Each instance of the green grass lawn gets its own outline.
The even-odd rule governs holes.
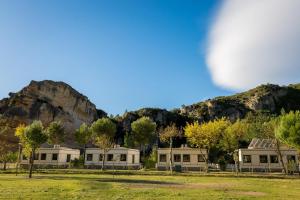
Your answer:
[[[237,177],[232,176],[224,177],[211,176],[183,175],[170,176],[165,174],[162,177],[157,174],[139,175],[133,175],[119,174],[114,176],[111,174],[86,174],[82,173],[66,174],[62,173],[56,174],[47,173],[45,174],[35,174],[31,180],[24,174],[17,176],[13,174],[0,174],[0,199],[96,199],[152,199],[165,199],[169,200],[176,199],[213,199],[300,199],[300,179],[293,179]]]

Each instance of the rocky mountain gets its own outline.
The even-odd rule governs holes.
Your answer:
[[[286,111],[293,110],[300,110],[300,84],[291,85],[287,86],[281,86],[270,84],[262,85],[248,91],[230,96],[223,97],[219,97],[202,102],[187,106],[183,106],[178,112],[181,114],[194,118],[200,121],[206,121],[211,120],[216,118],[227,117],[234,121],[239,118],[243,118],[249,112],[258,112],[263,111],[268,112],[274,114],[279,114],[282,108]]]
[[[195,120],[202,121],[208,121],[216,118],[227,117],[233,121],[239,118],[245,117],[247,113],[263,111],[278,115],[283,107],[286,111],[293,110],[300,110],[300,84],[285,86],[281,86],[269,84],[262,85],[248,91],[230,96],[222,97],[218,97],[170,111],[158,108],[144,108],[134,111],[126,112],[121,116],[112,117],[118,127],[117,138],[120,144],[126,132],[130,132],[130,126],[132,122],[143,116],[148,116],[156,122],[159,128],[174,123],[180,126],[184,126],[187,122],[191,122]],[[61,82],[48,81],[34,81],[17,93],[10,93],[8,98],[0,100],[0,127],[7,126],[10,137],[8,137],[12,142],[16,142],[16,138],[13,137],[14,129],[18,124],[23,123],[27,124],[34,120],[40,120],[47,126],[51,121],[56,120],[63,122],[68,134],[67,142],[74,145],[74,131],[82,122],[91,123],[95,120],[108,115],[102,110],[97,110],[95,105],[89,101],[87,97],[81,94],[65,83]]]
[[[13,131],[16,126],[21,123],[27,124],[35,120],[41,120],[46,125],[55,120],[63,122],[68,134],[67,141],[72,141],[74,130],[79,127],[82,122],[89,123],[100,117],[106,116],[105,112],[101,110],[97,110],[95,105],[89,101],[87,97],[81,94],[67,84],[62,82],[56,82],[47,80],[45,81],[31,81],[31,83],[20,91],[15,93],[10,93],[8,98],[6,98],[0,101],[0,123],[9,127],[10,136],[11,140],[14,140]]]

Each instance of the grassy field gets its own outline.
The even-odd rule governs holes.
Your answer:
[[[14,174],[0,174],[0,199],[106,199],[162,199],[202,199],[292,199],[300,199],[300,179],[264,178],[253,177],[215,176],[182,175],[170,176],[166,174],[161,175],[148,173],[143,175],[137,174],[120,174],[116,175],[108,174],[93,174],[81,173],[67,174],[63,173],[50,174],[52,173],[44,173],[34,174],[34,178],[30,180],[25,174],[20,175],[16,177]]]

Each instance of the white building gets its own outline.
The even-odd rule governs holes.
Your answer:
[[[204,170],[206,166],[206,162],[205,161],[207,157],[207,153],[206,149],[192,148],[190,148],[185,145],[181,146],[183,147],[177,148],[172,148],[172,155],[171,153],[173,164],[173,169],[177,166],[182,167],[180,168],[184,171],[197,171]],[[159,170],[168,170],[170,167],[170,153],[171,149],[169,148],[158,148],[157,152],[158,156],[156,167]]]
[[[282,165],[280,159],[279,152],[277,151],[276,144],[275,140],[269,139],[253,139],[247,149],[239,149],[238,152],[239,163],[239,167],[241,171],[258,171],[269,172],[282,171]],[[280,145],[280,152],[282,156],[283,163],[288,170],[297,171],[299,163],[298,158],[297,150],[293,148],[290,148],[284,145]]]
[[[39,167],[56,166],[65,167],[63,166],[68,166],[71,161],[75,159],[79,159],[80,155],[80,151],[81,150],[64,147],[59,146],[61,145],[55,145],[52,147],[42,147],[37,150],[35,156],[34,161],[34,165],[38,165]],[[29,158],[28,158],[23,155],[21,161],[21,165],[28,165],[29,163]]]
[[[132,149],[126,148],[125,147],[115,146],[116,147],[109,149],[105,154],[104,168],[128,169],[139,169],[140,167],[140,151],[136,149]],[[102,166],[103,161],[104,153],[103,149],[95,148],[87,148],[86,150],[85,161],[85,165],[89,168],[101,168]]]

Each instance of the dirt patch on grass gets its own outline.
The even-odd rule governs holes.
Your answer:
[[[226,183],[189,183],[185,184],[162,184],[164,185],[158,184],[128,184],[127,187],[130,188],[150,188],[148,189],[155,188],[165,188],[182,189],[218,189],[216,190],[222,189],[222,190],[231,188],[235,185],[227,183]]]
[[[251,191],[240,192],[242,191],[239,192],[235,192],[235,194],[242,195],[250,196],[259,197],[264,196],[267,194],[263,192]]]

